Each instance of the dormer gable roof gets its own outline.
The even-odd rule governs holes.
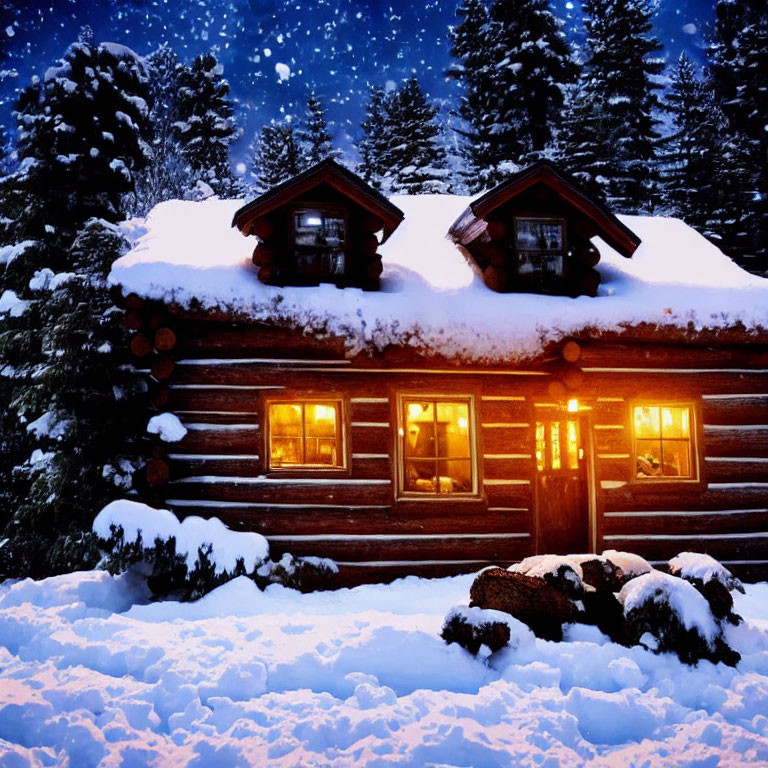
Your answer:
[[[372,214],[381,218],[383,222],[383,234],[381,242],[385,242],[404,218],[404,213],[380,193],[356,175],[336,162],[331,157],[316,164],[299,174],[274,187],[267,192],[241,208],[234,215],[232,225],[247,235],[251,222],[300,197],[320,184],[326,184]]]
[[[538,184],[543,184],[593,224],[596,234],[623,256],[630,258],[642,240],[603,206],[588,196],[571,177],[558,169],[550,161],[542,160],[522,170],[474,200],[452,225],[448,235],[460,245],[467,246],[485,232],[488,217],[498,208]]]

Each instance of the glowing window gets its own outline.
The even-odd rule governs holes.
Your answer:
[[[534,280],[545,280],[551,277],[562,277],[564,270],[565,236],[564,221],[556,219],[535,219],[519,218],[515,220],[516,242],[518,257],[518,273]]]
[[[567,469],[572,470],[579,469],[581,455],[579,425],[576,420],[567,420],[563,422],[556,420],[536,423],[536,462],[538,471]]]
[[[343,276],[345,271],[345,218],[342,211],[310,208],[295,209],[293,216],[294,248],[296,274],[302,277],[319,279]]]
[[[471,429],[471,412],[469,400],[407,399],[402,400],[401,454],[403,461],[403,489],[407,492],[441,495],[467,493],[473,493],[474,487]]]
[[[292,402],[272,402],[268,406],[270,467],[274,468],[297,467],[332,468],[344,466],[342,445],[340,403],[332,401],[294,401]]]
[[[692,414],[690,406],[642,405],[633,408],[634,447],[637,478],[673,478],[692,479],[695,475],[695,465],[693,457]]]

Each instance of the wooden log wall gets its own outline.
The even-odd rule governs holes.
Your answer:
[[[584,389],[595,399],[593,420],[600,493],[599,536],[600,548],[632,551],[660,563],[684,550],[707,552],[747,579],[768,577],[768,357],[765,346],[704,347],[661,345],[657,346],[585,345],[581,360],[585,373]],[[630,414],[632,401],[654,401],[691,400],[698,410],[702,484],[690,486],[672,482],[666,489],[661,483],[633,483],[635,471],[632,456]]]
[[[345,359],[338,343],[284,336],[285,331],[177,320],[171,327],[175,335],[170,378],[152,382],[165,399],[159,409],[174,411],[189,430],[184,440],[152,455],[167,465],[168,483],[162,487],[163,501],[179,515],[217,516],[234,529],[259,531],[268,538],[274,554],[329,556],[339,563],[347,584],[415,573],[430,575],[469,571],[494,563],[505,565],[535,553],[535,404],[551,400],[551,384],[576,367],[581,379],[568,390],[590,414],[595,452],[597,549],[626,549],[660,562],[685,549],[709,552],[746,577],[768,576],[768,363],[760,349],[730,348],[675,350],[663,346],[636,348],[585,343],[578,349],[564,344],[555,361],[525,370],[428,369],[415,364],[386,369],[362,368]],[[397,393],[473,395],[475,399],[479,496],[471,499],[398,499],[396,449]],[[299,477],[267,471],[264,402],[269,396],[294,395],[298,397],[339,397],[346,405],[347,470],[309,473]],[[702,427],[702,485],[686,488],[634,483],[629,407],[634,400],[661,401],[671,398],[695,401]],[[148,312],[144,310],[138,332],[146,332]],[[153,341],[152,357],[162,354]]]

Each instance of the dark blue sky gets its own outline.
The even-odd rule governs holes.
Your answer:
[[[0,0],[0,124],[10,128],[13,92],[28,83],[31,75],[40,74],[61,55],[84,23],[93,26],[96,39],[123,43],[144,55],[166,40],[186,59],[214,47],[222,61],[238,106],[238,117],[244,132],[237,154],[242,156],[254,129],[271,118],[300,111],[309,88],[315,88],[326,103],[341,145],[357,134],[369,83],[395,82],[415,72],[431,96],[449,108],[457,86],[445,80],[444,73],[450,62],[447,30],[455,20],[455,0],[273,0],[52,0],[38,3],[28,0]],[[715,0],[661,0],[656,30],[665,47],[663,55],[674,61],[683,47],[700,60],[703,34],[710,20]],[[579,0],[554,0],[555,10],[573,26],[578,20]]]

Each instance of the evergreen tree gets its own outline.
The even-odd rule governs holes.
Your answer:
[[[327,158],[339,158],[341,154],[339,150],[334,149],[331,136],[328,131],[325,109],[319,97],[312,91],[308,96],[306,109],[303,121],[297,132],[298,137],[302,145],[302,154],[307,167],[315,164]]]
[[[357,171],[366,182],[380,188],[385,172],[383,158],[387,147],[385,117],[387,98],[383,88],[374,85],[370,87],[369,100],[366,106],[365,118],[361,125],[363,133],[357,145],[361,160],[358,166]]]
[[[49,69],[44,82],[37,80],[21,94],[15,113],[19,131],[20,169],[0,184],[4,216],[0,230],[0,243],[6,244],[1,290],[4,301],[0,324],[0,357],[5,361],[0,376],[0,444],[9,456],[0,469],[0,539],[8,539],[0,549],[0,576],[52,573],[93,564],[94,551],[86,534],[98,505],[115,491],[113,476],[125,483],[130,472],[121,455],[124,433],[116,424],[129,413],[128,403],[114,404],[119,378],[130,375],[118,352],[119,331],[107,291],[106,278],[111,261],[120,254],[122,240],[109,224],[120,219],[137,172],[145,161],[146,77],[141,60],[126,47],[109,44],[94,45],[88,30],[70,47],[58,67]]]
[[[651,31],[654,8],[650,0],[585,0],[583,6],[587,36],[586,41],[589,57],[585,75],[575,98],[571,100],[559,148],[560,161],[570,172],[578,172],[593,190],[599,190],[612,208],[625,212],[651,211],[655,192],[657,120],[654,114],[659,104],[656,94],[658,86],[652,79],[662,71],[663,63],[651,55],[661,47]],[[587,143],[593,147],[587,153],[592,158],[588,166],[583,163]]]
[[[233,118],[233,107],[229,97],[229,84],[222,74],[222,67],[211,52],[196,57],[191,67],[184,67],[179,74],[177,103],[178,119],[175,124],[178,140],[182,146],[182,151],[197,181],[209,187],[216,194],[222,197],[235,197],[239,191],[239,186],[229,166],[229,148],[237,135]]]
[[[578,73],[569,45],[548,5],[546,0],[493,0],[488,10],[480,0],[467,0],[457,11],[463,20],[452,33],[452,51],[460,65],[449,72],[464,83],[465,90],[459,111],[469,126],[467,137],[471,143],[468,149],[472,175],[485,174],[484,183],[495,183],[520,165],[526,165],[547,153],[551,148],[562,110],[564,87],[575,81]]]
[[[445,193],[449,191],[449,172],[446,166],[446,153],[441,141],[441,132],[436,120],[438,109],[428,103],[417,79],[413,77],[400,87],[385,104],[385,117],[384,134],[388,143],[381,162],[384,168],[383,187],[391,193],[410,194]]]
[[[264,125],[258,138],[253,153],[253,172],[256,179],[256,190],[258,194],[262,194],[278,184],[301,172],[306,166],[304,158],[297,140],[293,124],[287,120]]]
[[[176,124],[180,121],[179,88],[186,69],[171,46],[163,44],[146,58],[149,76],[149,122],[153,136],[149,144],[149,161],[146,168],[137,180],[133,213],[144,216],[154,205],[165,200],[190,198],[194,195],[196,180],[178,137]]]
[[[504,169],[498,167],[498,156],[494,129],[498,99],[494,91],[492,54],[493,30],[485,0],[467,0],[456,9],[461,21],[451,32],[451,53],[455,60],[447,75],[462,84],[458,113],[465,125],[459,131],[462,137],[461,148],[467,167],[465,176],[470,191],[475,192],[492,186],[504,177]]]
[[[745,166],[739,170],[749,178],[747,184],[751,197],[745,209],[740,212],[746,224],[741,236],[736,241],[723,243],[726,250],[743,264],[754,271],[768,271],[768,132],[765,127],[768,110],[768,10],[764,2],[752,0],[736,3],[719,0],[715,8],[716,20],[711,53],[713,80],[719,100],[728,123],[728,131],[734,144],[741,147]]]

